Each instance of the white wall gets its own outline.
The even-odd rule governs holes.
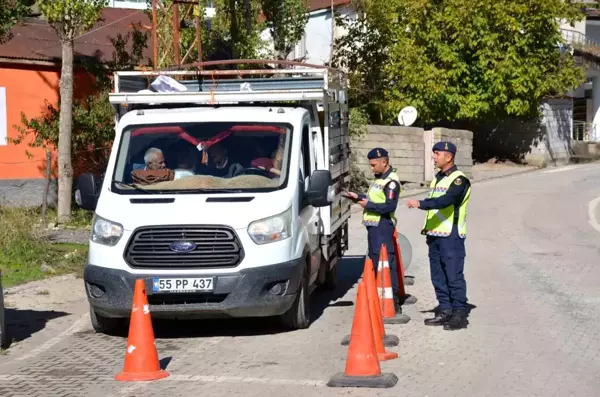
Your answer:
[[[306,63],[320,64],[324,64],[329,61],[332,37],[332,21],[330,9],[325,9],[323,10],[319,10],[309,14],[309,19],[305,28],[306,58]]]
[[[147,1],[145,0],[109,0],[108,5],[108,7],[118,8],[139,9],[146,9],[148,8]]]

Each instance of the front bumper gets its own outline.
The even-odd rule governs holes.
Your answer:
[[[219,274],[217,270],[212,274],[200,277],[214,277],[214,290],[209,293],[182,294],[178,293],[153,293],[153,277],[173,278],[188,277],[199,277],[190,275],[164,276],[159,273],[138,275],[125,271],[106,268],[87,264],[84,269],[84,280],[87,297],[92,307],[100,316],[118,318],[130,318],[131,308],[135,281],[139,278],[144,280],[151,312],[153,318],[182,318],[261,317],[273,316],[282,314],[290,308],[297,294],[301,282],[303,261],[298,260],[251,269],[247,269],[233,274]],[[274,294],[271,290],[276,284],[280,284],[279,292]]]

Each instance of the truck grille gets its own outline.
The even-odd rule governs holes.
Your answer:
[[[125,261],[133,268],[166,268],[170,269],[181,268],[198,268],[236,267],[243,258],[243,250],[235,232],[230,228],[215,226],[165,226],[163,227],[142,227],[134,231],[125,250]],[[177,250],[172,244],[186,242],[188,251]],[[192,242],[196,247],[190,249]]]

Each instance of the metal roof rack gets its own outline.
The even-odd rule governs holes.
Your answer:
[[[209,105],[256,102],[303,101],[322,101],[329,89],[346,88],[346,82],[341,72],[332,68],[291,61],[257,60],[229,60],[197,63],[181,67],[196,68],[196,70],[159,70],[137,71],[119,71],[114,73],[115,92],[110,94],[110,102],[115,105],[134,104],[204,104]],[[161,75],[173,78],[186,87],[187,91],[181,92],[138,92],[149,89],[151,80]],[[229,69],[205,70],[205,66],[220,66],[243,63],[256,64],[283,64],[296,67],[292,69]]]

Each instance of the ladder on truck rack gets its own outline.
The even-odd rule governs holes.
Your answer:
[[[322,101],[347,102],[346,91],[346,82],[341,72],[326,67],[305,69],[260,69],[244,70],[146,71],[114,71],[114,93],[109,94],[110,103],[114,105],[139,104],[193,104],[210,105],[257,102],[308,101]],[[159,76],[168,76],[184,86],[186,90],[179,92],[149,92],[148,88],[152,79]],[[261,77],[265,75],[272,75],[272,77]],[[327,94],[331,98],[324,98]]]

